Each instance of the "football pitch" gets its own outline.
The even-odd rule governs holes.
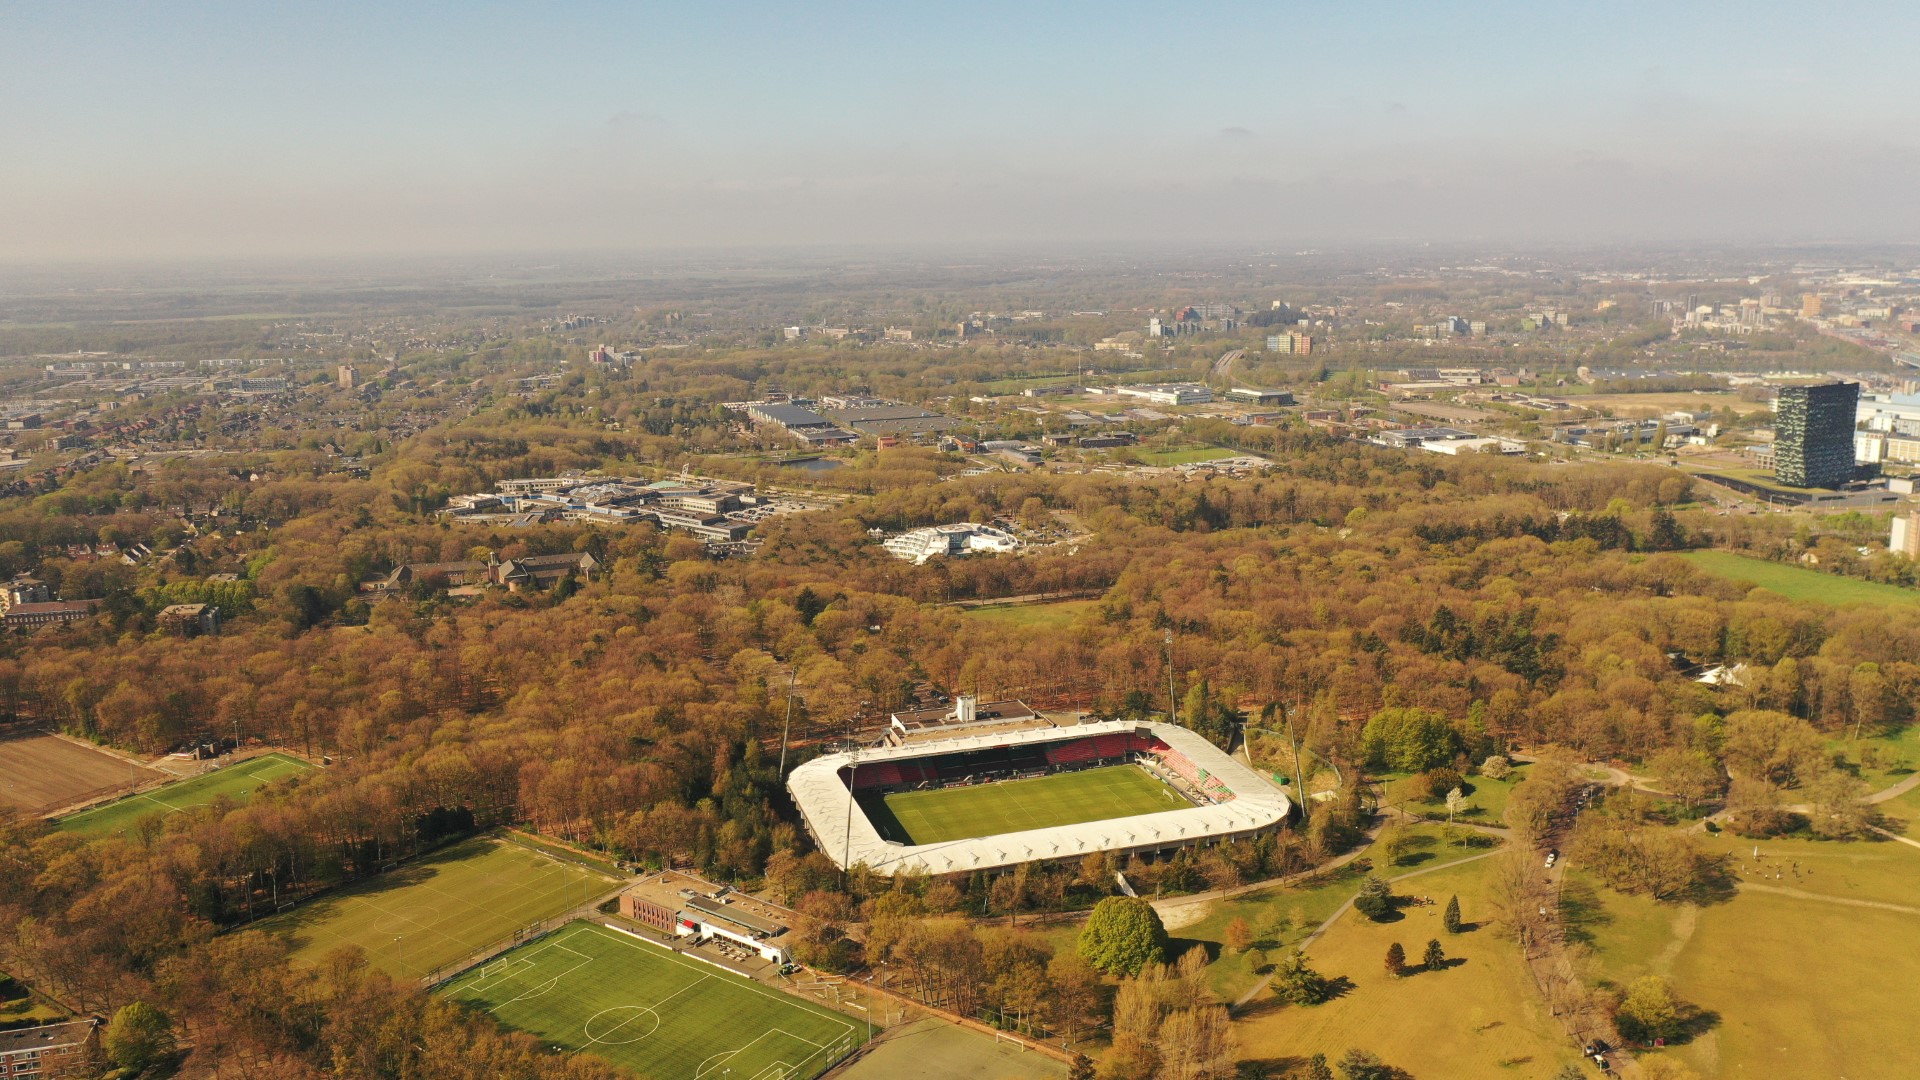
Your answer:
[[[870,820],[885,840],[909,844],[927,844],[1190,808],[1193,803],[1139,766],[1129,764],[1096,768],[1041,777],[979,785],[897,793],[861,800]]]
[[[230,765],[63,817],[55,824],[56,829],[91,838],[126,832],[144,817],[174,813],[194,806],[205,805],[224,795],[237,803],[246,801],[253,791],[269,782],[316,768],[311,764],[286,754],[272,753]]]
[[[653,1080],[811,1080],[865,1037],[864,1024],[757,984],[747,978],[676,955],[664,947],[591,922],[580,921],[466,972],[439,992],[494,1016],[500,1023],[572,1050],[588,1052]]]
[[[602,896],[616,883],[615,879],[506,840],[478,836],[379,876],[329,893],[258,924],[259,928],[291,937],[295,963],[314,964],[344,944],[361,946],[372,965],[399,977],[419,977],[469,957],[482,950]]]

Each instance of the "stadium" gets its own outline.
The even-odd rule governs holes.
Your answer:
[[[1256,834],[1283,823],[1291,808],[1288,798],[1263,778],[1192,731],[1166,723],[1104,721],[1071,726],[993,732],[933,741],[869,748],[814,759],[793,770],[787,785],[817,846],[842,868],[863,864],[883,876],[911,872],[941,875],[986,871],[1028,862],[1073,859],[1097,852],[1150,857]]]

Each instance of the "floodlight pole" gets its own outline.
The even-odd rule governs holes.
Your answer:
[[[793,708],[795,684],[797,679],[797,669],[792,669],[790,675],[789,692],[787,698],[786,716],[783,730],[779,768],[777,779],[784,783],[785,769]]]
[[[1170,626],[1165,629],[1164,638],[1169,700],[1169,716],[1172,723],[1178,724],[1172,651],[1173,643],[1173,634]]]
[[[858,747],[853,735],[853,718],[848,719],[848,749],[849,769],[845,837],[843,843],[843,861],[842,865],[843,885],[847,883],[850,866],[851,824],[853,819],[855,783],[857,777]]]

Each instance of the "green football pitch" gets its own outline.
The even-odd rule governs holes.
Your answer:
[[[870,820],[885,840],[910,844],[927,844],[1189,808],[1193,803],[1139,766],[1129,764],[1096,768],[1036,778],[934,790],[902,792],[861,800]]]
[[[678,956],[666,948],[592,922],[580,921],[467,972],[439,992],[489,1013],[502,1024],[572,1050],[588,1052],[653,1080],[811,1080],[865,1038],[865,1025],[718,968]]]
[[[217,769],[66,816],[55,823],[58,830],[93,838],[129,831],[142,818],[173,813],[226,797],[243,804],[255,790],[268,782],[315,769],[313,765],[287,754],[271,753]]]
[[[481,837],[465,841],[371,879],[324,895],[258,924],[259,928],[291,937],[295,963],[315,964],[334,949],[350,944],[362,948],[373,965],[396,976],[419,977],[459,961],[607,894],[617,879],[506,840]]]

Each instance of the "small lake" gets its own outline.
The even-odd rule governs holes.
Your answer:
[[[777,463],[784,468],[793,468],[811,472],[825,472],[841,467],[843,462],[837,459],[825,458],[812,458],[798,461],[785,461]]]

